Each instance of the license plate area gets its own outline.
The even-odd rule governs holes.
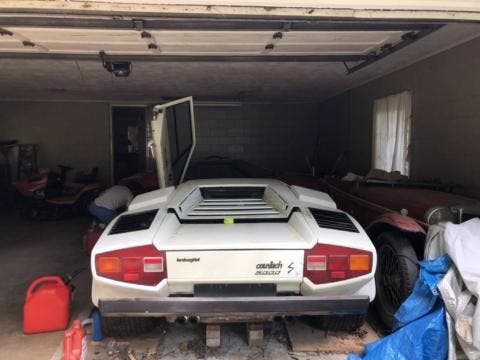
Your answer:
[[[252,297],[277,296],[277,288],[276,284],[194,284],[194,296],[197,297]]]
[[[179,282],[190,283],[193,291],[193,284],[276,284],[288,282],[301,282],[303,278],[303,270],[304,250],[208,250],[206,251],[167,251],[167,265],[169,282]]]

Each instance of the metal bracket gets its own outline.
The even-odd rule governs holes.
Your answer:
[[[3,35],[9,36],[13,36],[13,33],[11,31],[1,28],[0,29],[0,36],[5,36]]]
[[[24,40],[22,43],[24,47],[35,47],[35,43],[32,42],[27,40]]]

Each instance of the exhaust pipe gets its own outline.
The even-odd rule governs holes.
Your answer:
[[[177,318],[176,321],[179,324],[186,324],[187,320],[188,322],[188,317],[186,316],[181,316]]]
[[[200,317],[198,316],[193,316],[189,317],[189,322],[192,324],[198,324],[200,321]]]

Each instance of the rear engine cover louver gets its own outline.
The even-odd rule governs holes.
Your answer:
[[[309,209],[318,225],[323,228],[352,232],[359,232],[357,228],[346,214],[339,212],[317,209],[313,208],[309,208]]]
[[[149,229],[159,209],[147,211],[126,215],[124,215],[119,218],[110,231],[108,235],[118,234],[136,231]]]

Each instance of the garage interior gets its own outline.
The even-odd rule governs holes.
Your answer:
[[[373,168],[374,128],[374,104],[376,100],[407,91],[411,94],[411,123],[407,153],[409,179],[420,182],[437,181],[455,186],[459,194],[475,199],[480,198],[480,171],[475,158],[479,152],[480,76],[480,25],[474,21],[453,21],[449,19],[369,19],[323,18],[315,13],[303,16],[279,16],[264,8],[255,16],[217,14],[211,9],[211,15],[99,12],[86,6],[84,10],[15,9],[11,3],[0,15],[0,141],[15,140],[20,144],[36,144],[36,170],[63,164],[87,173],[96,166],[102,189],[111,186],[124,177],[155,170],[146,141],[132,144],[134,151],[120,151],[122,141],[115,132],[133,128],[146,140],[153,106],[182,97],[194,96],[196,143],[193,162],[212,157],[244,160],[278,175],[303,174],[320,177],[335,172],[352,173],[364,176]],[[6,279],[0,286],[0,348],[4,354],[16,354],[17,359],[55,359],[61,350],[62,332],[22,335],[22,309],[27,286],[37,277],[53,274],[65,275],[78,268],[89,267],[89,257],[82,248],[82,238],[92,219],[86,215],[51,221],[26,220],[21,218],[16,208],[12,184],[19,179],[17,147],[8,147],[0,161],[0,259]],[[91,309],[89,271],[84,271],[75,282],[76,290],[71,312],[73,318],[87,318]],[[278,353],[277,344],[270,339],[262,353],[246,353],[250,357],[290,358],[288,351]],[[177,350],[185,344],[176,338],[162,356],[196,357],[195,349]],[[106,69],[106,62],[131,62],[130,75],[119,78]],[[229,346],[239,348],[237,329],[233,327]],[[317,353],[318,358],[333,359],[345,356]],[[174,331],[193,331],[179,326]]]

